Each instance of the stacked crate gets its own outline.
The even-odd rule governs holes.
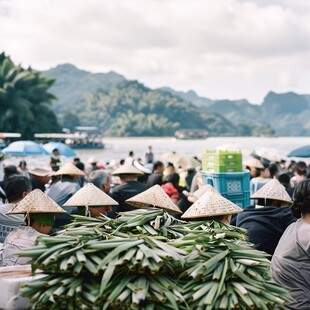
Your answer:
[[[250,176],[249,172],[242,172],[242,153],[238,151],[208,150],[206,150],[202,160],[202,176],[204,184],[210,184],[223,196],[243,208],[246,206],[250,205]]]

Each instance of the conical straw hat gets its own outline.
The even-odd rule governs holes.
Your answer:
[[[195,218],[208,217],[233,214],[239,213],[243,211],[240,207],[222,196],[216,191],[213,189],[209,189],[180,217],[184,219],[189,218]]]
[[[122,165],[113,172],[112,175],[130,174],[137,175],[143,175],[144,173],[135,167],[131,164],[124,163],[126,164]]]
[[[269,199],[283,201],[285,202],[292,203],[291,197],[290,197],[285,189],[285,188],[277,179],[273,179],[268,182],[255,193],[251,196],[251,199]]]
[[[252,167],[260,169],[264,169],[264,167],[260,160],[259,160],[256,158],[251,157],[251,158],[248,159],[243,162],[244,167],[245,166]]]
[[[171,199],[159,185],[155,185],[153,186],[147,190],[133,197],[126,200],[125,202],[133,206],[140,208],[156,207],[164,209],[171,213],[182,213],[182,211],[173,203]]]
[[[78,169],[75,165],[71,163],[67,163],[56,172],[55,173],[54,175],[56,176],[61,175],[66,175],[81,176],[85,176],[85,174],[82,170]]]
[[[118,205],[118,203],[104,192],[91,183],[87,183],[86,185],[79,190],[64,204],[63,203],[63,207],[74,206],[107,206]]]
[[[66,211],[61,208],[58,204],[39,189],[36,189],[32,191],[27,195],[6,214],[8,214],[41,213],[65,213]]]
[[[207,184],[206,184],[194,192],[189,194],[188,198],[187,196],[188,201],[192,202],[193,203],[197,201],[204,193],[210,190],[216,191],[211,185]]]

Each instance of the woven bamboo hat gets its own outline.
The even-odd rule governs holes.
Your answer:
[[[91,183],[87,183],[86,185],[79,190],[64,204],[63,203],[63,207],[76,206],[85,206],[89,207],[94,206],[107,206],[118,205],[118,202],[117,202],[101,190]]]
[[[171,213],[182,213],[182,211],[173,203],[171,199],[159,185],[155,185],[153,186],[147,190],[133,197],[126,200],[125,202],[133,206],[140,208],[150,208],[155,207],[159,208],[164,209]]]
[[[112,175],[133,174],[131,175],[143,175],[144,173],[135,167],[131,164],[124,163],[126,164],[122,165],[113,172]]]
[[[252,157],[248,159],[243,162],[243,165],[246,166],[260,169],[264,169],[264,167],[260,160],[259,160],[256,158]]]
[[[55,174],[54,173],[52,170],[46,168],[40,167],[33,167],[28,170],[28,173],[39,177],[50,177]]]
[[[56,172],[55,173],[54,175],[56,176],[63,175],[83,176],[85,176],[85,174],[82,170],[78,169],[75,165],[71,163],[67,163]]]
[[[282,201],[290,203],[292,203],[292,200],[285,189],[285,187],[276,179],[272,179],[263,186],[255,193],[251,196],[251,199],[269,199]]]
[[[32,191],[27,195],[6,214],[8,214],[41,213],[63,213],[67,212],[63,209],[53,200],[40,190],[36,189]]]
[[[210,185],[208,184],[203,186],[194,192],[189,194],[188,198],[187,196],[188,201],[195,203],[205,192],[210,191],[217,191]]]
[[[210,217],[215,216],[236,214],[244,211],[237,205],[220,195],[216,190],[209,188],[205,192],[185,213],[180,217],[184,219],[189,218],[193,218]]]

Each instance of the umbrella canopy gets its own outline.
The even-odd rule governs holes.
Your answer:
[[[32,141],[28,141],[22,140],[21,141],[17,141],[13,142],[1,151],[5,154],[18,155],[48,155],[48,152],[39,144]]]
[[[309,158],[310,156],[310,145],[305,145],[307,146],[300,147],[290,152],[287,156],[290,157],[298,157]]]
[[[57,148],[61,156],[70,157],[75,157],[76,155],[76,153],[67,145],[61,142],[48,142],[43,146],[46,151],[50,154],[52,154],[52,151]]]
[[[260,147],[255,147],[255,148],[252,153],[252,155],[257,156],[261,158],[264,158],[270,161],[275,162],[279,162],[282,160],[280,159],[285,159],[285,156],[279,152],[280,151],[274,148]]]
[[[182,166],[184,168],[190,168],[201,167],[201,163],[194,158],[186,154],[177,154],[172,152],[168,152],[161,155],[159,159],[163,161],[167,161],[172,163],[176,165]]]

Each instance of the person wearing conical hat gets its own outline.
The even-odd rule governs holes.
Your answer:
[[[81,188],[77,181],[78,177],[85,176],[85,173],[79,169],[72,163],[68,163],[61,167],[54,175],[57,179],[50,187],[48,191],[47,190],[47,195],[55,201],[58,205],[62,205]],[[62,226],[66,225],[72,220],[72,216],[70,214],[77,214],[77,207],[71,207],[66,209],[67,213],[63,214],[60,214],[55,217],[54,228],[55,231],[60,230]]]
[[[150,188],[141,193],[134,196],[126,200],[126,204],[127,203],[138,208],[158,208],[167,210],[167,212],[172,213],[182,213],[182,211],[178,208],[177,204],[176,206],[171,199],[160,186],[156,184]]]
[[[26,225],[20,226],[11,232],[4,241],[2,256],[0,260],[0,266],[2,267],[6,266],[27,264],[29,259],[30,258],[20,257],[17,255],[25,248],[33,246],[38,236],[49,234],[52,228],[55,214],[61,213],[65,213],[65,211],[43,192],[39,189],[35,189],[28,194],[7,213],[9,215],[24,214]]]
[[[146,190],[147,189],[145,185],[137,181],[137,177],[143,175],[143,172],[138,169],[131,164],[126,163],[122,165],[111,174],[114,176],[119,176],[121,183],[120,185],[114,187],[112,191],[111,196],[114,200],[118,202],[119,205],[113,207],[111,212],[108,213],[108,216],[112,218],[116,218],[119,212],[124,212],[134,210],[134,207],[128,205],[125,201],[130,198]]]
[[[226,224],[230,224],[232,214],[237,214],[243,211],[240,207],[224,197],[214,189],[210,186],[211,187],[207,187],[201,197],[195,202],[192,205],[181,217],[181,219],[192,220],[216,220],[222,222]]]
[[[91,217],[97,217],[102,215],[106,215],[111,210],[112,206],[119,205],[115,200],[108,196],[105,192],[101,190],[92,183],[88,183],[72,196],[63,206],[64,207],[76,206],[82,211],[81,214],[90,216]]]
[[[255,193],[250,197],[253,199],[257,199],[257,205],[252,205],[245,208],[243,213],[237,215],[236,222],[236,226],[247,229],[250,241],[256,245],[258,249],[266,252],[271,255],[273,255],[275,249],[285,229],[292,223],[296,221],[296,217],[291,212],[289,206],[291,205],[292,201],[284,187],[277,179],[272,179]]]

